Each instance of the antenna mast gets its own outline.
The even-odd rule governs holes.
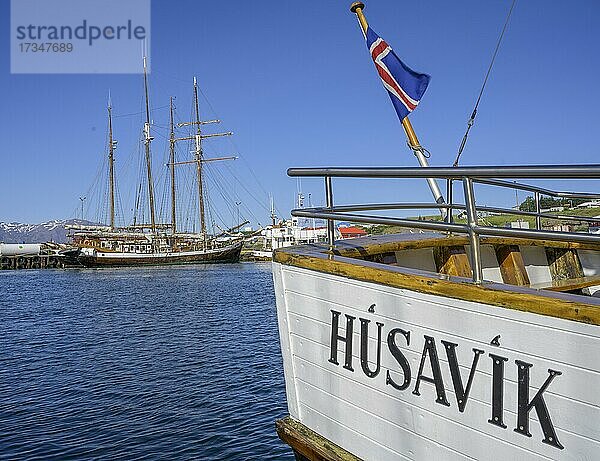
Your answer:
[[[271,216],[272,226],[275,226],[276,222],[276,218],[274,202],[273,196],[271,194],[270,199],[270,212]]]
[[[153,139],[150,135],[150,116],[148,90],[147,71],[146,55],[143,58],[144,82],[145,95],[146,117],[146,121],[144,127],[144,134],[145,152],[147,172],[148,188],[151,225],[152,232],[155,233],[156,231],[155,212],[154,195],[151,166],[151,155],[150,144]]]

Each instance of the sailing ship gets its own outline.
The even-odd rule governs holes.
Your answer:
[[[540,196],[595,200],[600,194],[556,191],[513,180],[600,179],[600,165],[554,166],[515,166],[400,168],[294,168],[287,171],[291,177],[324,177],[327,206],[292,210],[294,216],[328,220],[328,243],[277,249],[273,265],[279,329],[289,416],[277,422],[277,432],[301,460],[423,460],[550,459],[597,460],[600,449],[600,234],[543,229],[543,219],[579,221],[592,225],[593,218],[552,214],[540,210]],[[333,183],[335,178],[410,179],[446,180],[446,201],[438,200],[433,187],[434,201],[425,203],[334,204]],[[476,203],[474,184],[533,193],[536,205],[535,212],[481,206]],[[333,222],[338,221],[403,226],[424,232],[359,238],[349,241],[335,241]],[[496,227],[481,221],[481,212],[520,214],[536,224],[532,229]],[[440,209],[442,221],[428,221],[380,215],[383,210]],[[421,149],[407,117],[402,121],[412,149]],[[361,2],[351,5],[364,31],[368,29]],[[456,218],[454,210],[466,213],[466,222]]]
[[[209,235],[206,220],[203,165],[209,162],[232,160],[237,157],[205,158],[202,143],[203,139],[224,136],[231,136],[232,132],[204,134],[201,129],[204,124],[218,123],[219,120],[204,121],[200,119],[197,79],[193,80],[194,107],[195,119],[189,122],[179,123],[178,127],[193,126],[195,132],[190,136],[176,137],[175,128],[173,98],[170,99],[170,116],[169,157],[171,218],[170,223],[158,223],[156,216],[155,197],[151,159],[151,144],[152,140],[146,57],[143,62],[144,75],[145,119],[143,131],[148,204],[149,208],[150,223],[135,223],[126,227],[116,227],[115,222],[115,191],[114,154],[116,143],[113,138],[112,119],[112,108],[109,101],[108,112],[109,139],[108,143],[109,209],[110,221],[108,226],[70,226],[72,242],[78,249],[74,257],[81,264],[88,267],[151,265],[196,263],[239,262],[243,240],[232,233],[246,222],[215,235]],[[194,164],[196,172],[196,186],[200,232],[181,232],[177,227],[176,166]],[[176,143],[182,141],[194,141],[194,157],[190,160],[179,161],[175,158]]]

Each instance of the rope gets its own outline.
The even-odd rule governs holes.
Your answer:
[[[407,140],[407,145],[413,152],[416,157],[418,152],[422,153],[425,158],[429,159],[431,156],[431,152],[422,146],[414,146],[408,141]]]
[[[468,122],[466,131],[463,137],[455,160],[453,166],[458,167],[460,157],[465,147],[470,130],[474,123],[477,113],[477,109],[489,77],[503,38],[509,22],[509,20],[516,2],[516,0],[513,0],[497,43],[483,83],[478,96],[477,100],[470,118]]]

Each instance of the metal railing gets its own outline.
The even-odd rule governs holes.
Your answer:
[[[288,175],[294,177],[323,177],[325,182],[326,207],[293,209],[291,215],[299,217],[326,219],[329,245],[332,250],[335,244],[335,221],[347,221],[372,224],[393,225],[436,231],[467,234],[471,247],[471,264],[474,282],[481,283],[483,279],[480,245],[480,236],[511,237],[585,243],[600,243],[600,234],[542,230],[542,218],[567,221],[594,222],[599,220],[587,217],[550,214],[542,211],[540,205],[541,195],[566,199],[600,199],[600,193],[555,191],[531,185],[509,181],[505,179],[600,179],[600,165],[553,165],[549,166],[513,166],[398,168],[393,167],[375,168],[289,168]],[[433,178],[446,180],[448,203],[381,203],[334,206],[332,178],[402,178],[406,179]],[[476,205],[474,186],[475,183],[532,192],[534,196],[536,212]],[[505,228],[481,225],[478,216],[479,211],[535,217],[535,229]],[[413,219],[360,214],[356,212],[410,209],[439,209],[444,217],[443,221],[425,221]],[[464,203],[454,203],[453,182],[462,182],[463,187]],[[454,222],[453,210],[465,211],[466,224]]]

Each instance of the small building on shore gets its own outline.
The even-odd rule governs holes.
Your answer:
[[[363,237],[368,235],[364,229],[354,226],[338,226],[339,237],[342,239],[347,239],[352,238]]]

